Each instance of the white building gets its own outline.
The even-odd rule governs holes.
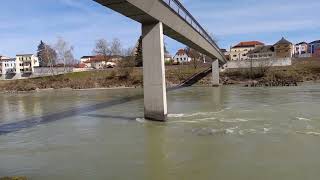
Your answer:
[[[95,58],[95,56],[84,56],[80,58],[80,63],[83,64],[86,62],[90,61],[92,61],[90,60]]]
[[[16,55],[16,73],[22,73],[20,74],[29,73],[33,73],[35,67],[39,67],[39,62],[38,57],[32,54],[20,54]]]
[[[180,49],[173,58],[175,62],[184,63],[190,62],[191,60],[191,56],[190,58],[184,49]]]
[[[241,42],[235,46],[233,46],[230,50],[230,60],[247,60],[250,58],[247,55],[249,51],[253,50],[258,47],[260,46],[264,46],[264,44],[258,41],[249,41],[245,42]]]
[[[84,64],[85,66],[85,68],[91,68],[92,67],[91,62],[92,59],[95,59],[96,56],[84,56],[80,58],[80,64]]]
[[[4,75],[7,74],[15,74],[16,72],[16,60],[15,58],[11,58],[3,56],[0,56],[0,74]]]

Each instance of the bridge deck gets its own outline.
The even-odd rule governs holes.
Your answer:
[[[225,57],[218,47],[208,34],[192,16],[182,5],[178,0],[93,0],[99,3],[134,20],[143,24],[153,23],[159,21],[163,22],[164,28],[164,34],[180,42],[189,46],[210,57],[219,59],[220,64],[226,63]]]

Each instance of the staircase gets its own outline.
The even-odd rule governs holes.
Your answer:
[[[188,87],[193,85],[197,83],[197,82],[205,77],[211,73],[212,73],[212,67],[209,68],[201,72],[195,74],[190,77],[184,81],[179,85],[177,86],[180,87]]]

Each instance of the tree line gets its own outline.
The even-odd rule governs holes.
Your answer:
[[[39,60],[40,67],[46,67],[63,66],[64,68],[67,66],[73,65],[77,62],[76,61],[73,54],[73,50],[74,50],[73,46],[69,45],[70,44],[63,39],[64,38],[59,37],[56,42],[52,47],[41,40],[39,46],[38,44],[37,52],[37,56]]]
[[[118,38],[115,38],[110,42],[105,39],[98,39],[95,43],[95,45],[92,51],[92,55],[96,56],[107,62],[109,61],[110,57],[115,56],[121,56],[124,60],[121,62],[122,66],[132,66],[141,67],[143,66],[142,53],[142,37],[140,37],[134,47],[124,48],[121,42]],[[37,54],[39,61],[41,67],[48,67],[52,68],[57,66],[65,68],[79,63],[79,61],[75,60],[73,53],[74,49],[72,45],[71,45],[62,38],[58,36],[56,43],[52,46],[42,41],[40,43],[38,46]],[[185,50],[192,60],[192,63],[196,69],[201,60],[202,54],[191,48],[187,47],[186,46]],[[169,54],[165,43],[164,49],[165,53]]]

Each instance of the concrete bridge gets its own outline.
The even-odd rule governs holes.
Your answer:
[[[213,64],[212,70],[214,73],[213,84],[219,84],[219,77],[215,77],[219,75],[219,64],[221,66],[227,62],[224,55],[214,41],[210,36],[195,19],[184,7],[178,0],[93,0],[109,8],[142,24],[142,35],[143,57],[144,93],[145,118],[150,120],[165,121],[167,117],[167,102],[165,77],[164,54],[164,48],[163,35],[166,35],[214,59],[218,59]]]

